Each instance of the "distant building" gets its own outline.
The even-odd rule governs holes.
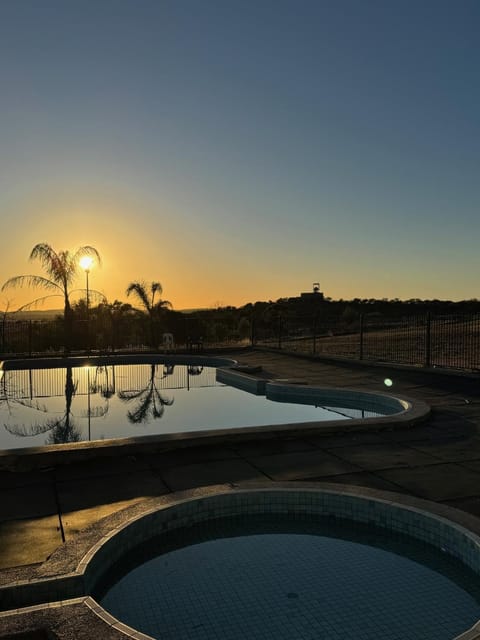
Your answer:
[[[312,291],[307,292],[303,292],[297,297],[289,298],[288,301],[291,302],[299,302],[308,304],[312,302],[316,304],[325,300],[324,295],[320,288],[320,284],[317,282],[313,283]]]
[[[320,289],[320,285],[318,282],[314,282],[316,283],[313,283],[313,290],[310,292],[302,292],[300,297],[304,299],[315,299],[324,300],[324,296],[323,291],[322,293]]]

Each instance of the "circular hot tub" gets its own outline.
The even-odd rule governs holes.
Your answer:
[[[199,639],[208,638],[285,638],[329,638],[346,637],[451,640],[469,629],[480,617],[480,544],[476,535],[437,515],[389,500],[367,497],[345,491],[276,488],[257,490],[230,491],[197,499],[181,501],[171,507],[151,511],[102,542],[84,560],[88,591],[108,614],[151,638]]]

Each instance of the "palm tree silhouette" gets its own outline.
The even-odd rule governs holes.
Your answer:
[[[174,399],[168,399],[163,397],[155,382],[155,376],[158,365],[152,364],[150,367],[150,376],[147,384],[142,390],[135,390],[119,391],[117,395],[122,400],[128,403],[137,400],[138,402],[135,408],[127,412],[127,417],[130,422],[135,424],[149,422],[149,414],[154,419],[162,418],[166,406],[172,406]]]
[[[2,286],[2,291],[11,287],[20,287],[24,286],[37,287],[53,292],[24,305],[19,309],[26,309],[43,302],[48,298],[59,296],[63,297],[64,307],[65,351],[69,351],[71,346],[72,326],[73,315],[70,302],[71,286],[78,274],[80,257],[89,256],[93,258],[100,264],[101,260],[99,253],[94,247],[87,245],[81,247],[75,251],[64,250],[57,252],[47,243],[39,243],[34,246],[29,257],[30,260],[39,260],[48,277],[36,275],[21,275],[10,278]],[[97,295],[103,295],[93,291]]]
[[[148,286],[145,281],[139,282],[131,282],[126,289],[126,296],[134,294],[149,318],[150,324],[150,346],[154,347],[156,343],[154,327],[155,319],[167,308],[172,306],[170,302],[166,300],[159,299],[155,301],[156,295],[161,296],[163,289],[160,282],[153,282]]]
[[[49,432],[45,444],[57,444],[71,442],[77,442],[81,440],[81,431],[75,423],[72,413],[72,401],[76,391],[76,385],[73,380],[73,375],[72,366],[66,368],[65,389],[65,410],[61,417],[51,418],[43,422],[38,422],[27,425],[22,424],[4,425],[7,431],[17,436],[24,437],[30,437]],[[35,406],[29,403],[19,402],[35,409],[45,412],[48,410],[45,407]],[[4,397],[8,396],[6,388],[4,390]]]

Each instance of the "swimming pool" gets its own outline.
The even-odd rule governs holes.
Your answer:
[[[364,421],[408,412],[412,408],[408,402],[387,395],[286,384],[248,376],[232,368],[234,361],[220,358],[169,356],[131,356],[127,357],[4,362],[0,371],[0,450],[125,439],[187,437],[191,435],[242,432],[257,429],[284,429],[292,426]]]

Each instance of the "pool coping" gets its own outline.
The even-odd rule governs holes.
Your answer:
[[[271,398],[280,395],[293,395],[307,399],[324,393],[338,398],[339,402],[357,401],[361,399],[379,407],[395,404],[403,408],[398,412],[376,417],[304,422],[205,430],[108,439],[73,443],[9,449],[0,449],[0,469],[21,470],[88,459],[99,455],[110,456],[119,454],[132,455],[146,451],[159,452],[174,446],[178,448],[193,447],[206,444],[223,444],[233,441],[245,441],[256,437],[269,438],[284,434],[299,436],[323,435],[375,430],[410,428],[428,418],[431,412],[430,406],[424,401],[386,393],[372,392],[357,389],[303,384],[293,380],[271,379],[259,377],[256,370],[250,371],[231,358],[201,355],[149,354],[130,355],[108,356],[45,358],[9,360],[0,362],[0,370],[17,370],[27,368],[42,368],[54,364],[60,367],[85,365],[102,366],[109,364],[140,364],[163,363],[167,360],[176,364],[201,364],[217,368],[217,380],[251,393],[261,394]]]
[[[199,521],[195,514],[202,502],[211,508],[211,504],[231,504],[248,504],[249,499],[253,496],[249,510],[234,511],[234,514],[254,513],[257,504],[264,504],[258,508],[274,513],[277,507],[266,506],[281,500],[278,513],[294,514],[311,507],[313,496],[325,496],[335,504],[337,499],[343,504],[352,504],[352,510],[360,504],[366,518],[378,507],[409,517],[398,520],[400,524],[390,525],[392,531],[402,531],[406,522],[416,518],[431,520],[439,534],[450,541],[450,530],[467,537],[468,546],[475,545],[475,555],[480,558],[480,518],[448,506],[396,493],[355,486],[330,483],[296,481],[292,482],[231,484],[208,486],[148,499],[105,518],[56,550],[49,559],[40,565],[26,568],[23,577],[0,586],[1,603],[11,600],[13,607],[0,613],[0,621],[27,620],[44,611],[81,604],[101,618],[106,627],[123,634],[119,637],[147,640],[151,637],[125,625],[103,609],[90,595],[100,568],[100,574],[107,569],[101,565],[103,554],[111,564],[111,544],[119,543],[122,536],[126,536],[131,546],[138,544],[137,538],[128,538],[152,518],[164,518],[166,522],[173,522],[172,529]],[[451,640],[472,640],[480,638],[480,621]],[[297,511],[291,511],[288,500],[294,495]],[[476,572],[480,574],[480,566],[475,558]],[[153,536],[149,528],[143,539]],[[435,545],[445,551],[440,540]],[[360,516],[354,519],[360,522],[365,521]],[[110,640],[107,633],[104,640]]]

